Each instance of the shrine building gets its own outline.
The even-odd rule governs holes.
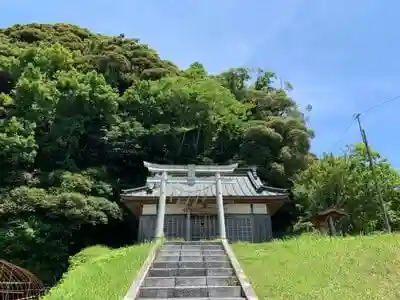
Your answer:
[[[166,238],[192,240],[228,239],[230,241],[238,241],[261,242],[271,240],[274,235],[270,217],[289,199],[286,190],[274,188],[264,185],[258,176],[255,168],[239,169],[237,164],[227,165],[165,165],[143,162],[150,174],[144,186],[123,191],[121,198],[123,202],[139,219],[139,230],[138,235],[139,241],[148,241],[158,237],[165,236]]]

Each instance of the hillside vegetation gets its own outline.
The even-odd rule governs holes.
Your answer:
[[[296,239],[276,241],[271,243],[257,244],[238,243],[233,245],[234,251],[246,274],[250,279],[260,299],[305,300],[340,300],[344,299],[359,300],[377,300],[384,299],[391,300],[400,299],[400,257],[399,253],[400,245],[400,234],[384,235],[362,236],[343,238],[330,238],[306,235]]]
[[[62,300],[66,299],[83,300],[89,299],[110,300],[118,300],[123,299],[136,275],[139,270],[146,259],[153,244],[148,243],[140,245],[113,250],[104,255],[104,247],[91,247],[86,249],[77,256],[88,258],[85,262],[81,262],[68,270],[64,275],[60,283],[45,296],[42,300]]]
[[[194,63],[187,69],[181,70],[171,62],[161,59],[156,51],[134,39],[121,35],[114,37],[99,35],[79,27],[66,24],[49,25],[33,24],[0,29],[0,257],[27,268],[48,284],[56,282],[67,268],[69,256],[90,245],[103,244],[112,248],[135,242],[137,222],[119,203],[119,190],[142,185],[147,175],[142,160],[162,163],[201,164],[239,162],[245,165],[260,165],[260,175],[271,185],[278,187],[290,187],[294,174],[306,167],[310,161],[309,148],[313,134],[297,104],[288,95],[290,84],[281,89],[274,84],[275,74],[266,70],[231,69],[211,76],[200,63]]]

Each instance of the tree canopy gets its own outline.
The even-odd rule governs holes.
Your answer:
[[[374,231],[385,229],[384,212],[378,198],[376,187],[364,144],[356,144],[348,149],[346,153],[340,156],[326,155],[320,159],[313,162],[310,167],[296,175],[293,191],[299,211],[302,217],[299,222],[307,222],[312,215],[321,211],[331,208],[343,209],[348,215],[343,221],[342,228],[346,233],[370,233]],[[389,216],[393,230],[400,230],[400,195],[398,189],[400,182],[400,174],[384,159],[376,152],[372,153],[378,180],[378,186],[381,191],[384,204]]]
[[[96,34],[80,27],[66,24],[32,24],[14,26],[0,30],[0,256],[29,269],[45,281],[51,283],[58,278],[67,265],[69,255],[90,244],[99,243],[115,246],[134,241],[135,222],[119,203],[120,188],[139,186],[146,178],[143,160],[163,163],[193,163],[202,164],[239,162],[244,165],[261,165],[260,175],[271,185],[278,187],[290,187],[293,176],[310,162],[309,146],[313,135],[300,108],[289,95],[290,83],[283,89],[275,86],[275,73],[265,70],[251,70],[244,68],[232,68],[220,74],[209,75],[200,62],[194,62],[189,68],[182,70],[169,61],[161,59],[157,52],[138,40],[121,35],[112,37]]]

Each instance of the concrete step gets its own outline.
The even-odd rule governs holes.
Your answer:
[[[164,245],[162,248],[162,249],[167,250],[224,250],[223,245],[221,244],[206,244],[202,245]]]
[[[198,277],[192,276],[190,277],[147,277],[144,282],[142,286],[149,287],[161,287],[198,286],[206,286],[210,287],[217,286],[238,286],[239,282],[235,276],[206,276]]]
[[[222,245],[221,246],[215,245],[217,246],[199,247],[195,247],[197,248],[191,247],[192,248],[176,247],[164,247],[159,250],[164,251],[172,251],[176,254],[180,253],[181,252],[196,252],[215,251],[221,251],[225,252],[225,251]]]
[[[153,263],[152,267],[157,269],[166,268],[219,268],[230,268],[231,266],[230,262],[228,261],[206,261],[208,262],[202,261],[187,261],[171,262],[157,261]]]
[[[181,298],[186,297],[184,298],[201,297],[208,297],[207,286],[201,287],[186,287],[182,288],[168,287],[141,287],[140,289],[139,296],[143,298]]]
[[[163,245],[199,245],[216,244],[221,244],[221,241],[212,241],[206,240],[208,241],[164,241]]]
[[[196,261],[200,262],[202,261],[209,262],[213,261],[222,262],[229,262],[229,257],[226,255],[216,255],[196,256],[183,256],[163,255],[158,255],[155,260],[154,262],[171,262],[188,261],[192,262]]]
[[[204,298],[208,297],[212,298],[216,297],[225,298],[229,297],[232,298],[241,297],[241,286],[215,286],[211,287],[203,286],[183,286],[181,287],[141,287],[140,290],[139,297],[144,298],[196,298],[200,297]]]
[[[161,249],[159,253],[161,255],[175,255],[184,256],[203,255],[226,255],[225,251],[224,250],[216,249],[215,250],[211,249],[203,249],[197,250],[199,249],[183,250],[167,250]]]
[[[151,268],[148,273],[148,277],[176,277],[181,276],[186,277],[193,276],[197,277],[210,276],[235,276],[233,268]]]
[[[155,300],[159,299],[182,300],[244,300],[245,299],[241,286],[222,243],[218,241],[193,241],[189,242],[175,241],[166,241],[160,250],[151,266],[151,267],[139,290],[139,294],[137,299]]]
[[[230,297],[241,297],[242,295],[242,290],[240,286],[214,286],[210,287],[209,285],[208,290],[208,297],[214,298],[219,297],[223,298]]]
[[[205,298],[201,297],[197,297],[196,300],[243,300],[247,298],[241,297],[236,297],[230,298],[232,297],[226,298],[227,297],[219,298],[214,297],[212,298],[207,297]],[[168,298],[168,300],[193,300],[193,298]],[[161,298],[143,298],[141,297],[137,299],[140,300],[145,300],[143,299],[150,300],[158,300]]]

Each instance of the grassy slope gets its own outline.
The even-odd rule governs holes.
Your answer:
[[[400,235],[383,235],[360,237],[337,238],[331,239],[322,237],[304,236],[297,239],[261,244],[246,244],[242,243],[234,244],[233,248],[246,274],[250,279],[260,299],[321,299],[326,300],[341,299],[362,300],[373,299],[400,299]]]
[[[149,243],[120,249],[111,251],[110,253],[91,260],[67,272],[63,280],[54,288],[50,292],[43,300],[65,300],[69,299],[78,300],[119,300],[123,298],[129,287],[133,279],[147,257],[152,245]]]
[[[81,250],[80,252],[74,255],[69,258],[69,266],[68,270],[72,270],[72,269],[77,267],[90,261],[92,261],[102,256],[104,256],[111,253],[113,250],[105,246],[101,245],[94,245]]]

